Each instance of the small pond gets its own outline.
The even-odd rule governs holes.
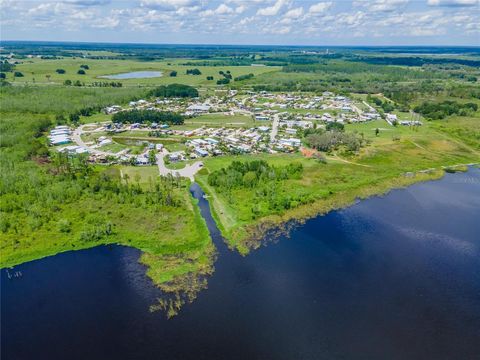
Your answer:
[[[99,76],[99,78],[102,78],[116,80],[134,79],[149,78],[154,78],[163,76],[163,73],[160,71],[138,71],[134,72],[122,73],[110,75]]]

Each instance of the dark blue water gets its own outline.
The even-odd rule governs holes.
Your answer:
[[[144,275],[145,268],[137,263],[139,251],[119,246],[104,246],[82,251],[66,253],[16,267],[13,271],[21,271],[22,277],[8,279],[5,269],[1,275],[1,325],[2,359],[354,359],[480,359],[480,170],[473,169],[464,174],[449,174],[439,181],[415,185],[407,189],[394,191],[384,197],[365,200],[347,209],[316,218],[293,230],[290,238],[282,237],[244,257],[226,249],[208,211],[208,205],[198,188],[193,188],[220,254],[208,286],[193,303],[185,305],[177,316],[168,320],[162,312],[149,313],[149,307],[161,294]]]

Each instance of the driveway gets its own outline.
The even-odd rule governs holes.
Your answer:
[[[194,176],[203,166],[203,164],[200,160],[190,165],[186,165],[184,168],[176,170],[169,169],[165,166],[164,157],[169,153],[165,152],[156,155],[157,160],[157,164],[159,171],[160,176],[166,176],[171,173],[173,176],[177,176],[189,178],[190,180],[194,181]]]
[[[72,135],[72,140],[79,146],[86,149],[92,154],[97,155],[111,156],[115,156],[118,154],[111,152],[101,151],[97,149],[90,147],[81,139],[81,135],[84,133],[83,128],[87,125],[82,125],[75,129]]]
[[[274,119],[272,123],[272,127],[270,135],[270,142],[274,143],[277,134],[278,132],[278,127],[280,119],[279,115],[275,113],[274,118]]]

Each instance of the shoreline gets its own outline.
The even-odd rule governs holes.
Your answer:
[[[210,210],[216,225],[230,250],[237,250],[241,255],[245,256],[262,245],[264,236],[273,232],[277,235],[287,234],[292,227],[300,225],[317,216],[322,216],[332,211],[340,210],[353,205],[360,200],[365,200],[372,197],[387,195],[390,191],[406,188],[417,183],[432,181],[440,179],[450,172],[466,172],[472,167],[480,165],[477,163],[443,166],[439,169],[430,169],[416,172],[410,177],[407,172],[401,177],[386,179],[372,187],[362,187],[339,193],[326,199],[319,199],[312,203],[303,205],[279,215],[270,215],[257,220],[250,224],[235,226],[227,230],[220,220],[212,201],[209,201]],[[180,269],[163,272],[158,269],[171,262],[174,256],[151,253],[145,248],[135,246],[131,243],[127,244],[121,241],[107,241],[85,246],[72,246],[37,257],[29,255],[26,259],[8,263],[0,268],[1,269],[11,269],[16,266],[50,257],[70,251],[85,250],[100,246],[114,245],[131,247],[141,252],[138,262],[146,266],[145,274],[155,286],[165,290],[178,279],[190,275],[208,276],[213,272],[215,253],[212,239],[206,228],[205,220],[201,215],[196,199],[190,195],[195,220],[201,229],[202,235],[210,239],[207,251],[200,254],[196,260],[199,260],[198,268],[194,270],[193,259],[187,259],[190,265]],[[215,197],[210,193],[210,188],[197,179],[197,182],[204,192],[211,200]],[[185,259],[185,256],[178,256],[178,259]]]
[[[212,201],[209,201],[210,210],[218,228],[230,250],[236,250],[243,256],[248,255],[250,251],[259,248],[265,235],[275,230],[281,234],[288,233],[291,225],[300,225],[317,216],[322,216],[330,212],[350,207],[360,200],[365,200],[372,197],[387,195],[390,191],[406,188],[417,183],[439,180],[444,177],[446,173],[468,171],[470,167],[480,165],[476,163],[451,165],[419,171],[413,173],[405,172],[402,177],[390,178],[376,184],[372,187],[361,187],[338,193],[326,199],[318,199],[312,203],[302,205],[294,209],[289,209],[283,214],[268,215],[249,224],[239,224],[227,230],[222,223]],[[209,198],[213,198],[210,187],[197,179],[197,181]]]

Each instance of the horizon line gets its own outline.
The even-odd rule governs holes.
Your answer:
[[[148,45],[171,46],[229,46],[247,46],[260,47],[264,46],[279,47],[321,47],[342,48],[369,47],[373,48],[390,47],[405,48],[409,47],[413,48],[418,47],[424,47],[439,48],[443,47],[448,48],[480,48],[480,45],[430,45],[424,44],[418,45],[410,45],[406,44],[396,45],[387,44],[379,45],[370,45],[366,44],[360,45],[329,45],[285,44],[253,44],[203,43],[167,43],[133,42],[102,41],[86,41],[64,40],[28,40],[0,39],[0,43],[6,42],[41,43],[59,43],[82,44],[100,44],[123,45]]]

